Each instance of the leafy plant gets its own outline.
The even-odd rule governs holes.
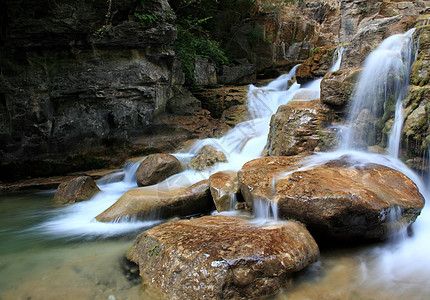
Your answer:
[[[149,14],[135,12],[134,15],[139,21],[142,26],[142,27],[147,28],[152,26],[154,22],[158,21],[158,17],[154,14],[153,13]]]
[[[202,24],[208,21],[210,17],[202,19],[193,19],[189,18],[184,20],[179,21],[176,25],[178,30],[178,36],[174,46],[177,54],[181,62],[183,70],[184,71],[187,83],[193,85],[194,83],[194,72],[195,74],[194,61],[194,57],[204,57],[209,59],[215,63],[218,69],[223,65],[229,64],[229,60],[226,54],[218,42],[210,38],[210,36],[208,32],[202,28]]]

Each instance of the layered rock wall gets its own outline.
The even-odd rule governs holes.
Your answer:
[[[183,78],[172,48],[177,29],[173,26],[174,14],[166,0],[145,1],[144,7],[132,0],[111,1],[53,1],[49,0],[31,1],[17,1],[7,0],[2,10],[1,24],[2,29],[0,55],[1,76],[0,87],[0,138],[1,174],[8,178],[23,175],[18,173],[18,169],[28,175],[43,175],[101,166],[108,161],[114,147],[121,147],[135,135],[148,132],[154,116],[164,111],[168,100],[172,95],[172,85],[183,83]],[[145,23],[139,20],[139,16],[151,17],[154,21]],[[39,167],[49,161],[52,169]]]

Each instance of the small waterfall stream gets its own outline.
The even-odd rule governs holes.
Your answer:
[[[398,145],[402,123],[401,104],[408,82],[413,57],[412,40],[413,28],[404,34],[397,34],[390,37],[383,41],[367,58],[364,63],[364,67],[355,88],[351,102],[347,122],[349,128],[342,137],[342,149],[367,149],[367,147],[375,144],[377,132],[376,129],[382,130],[382,128],[378,128],[377,120],[382,118],[382,121],[389,117],[389,113],[396,111],[397,118],[392,130],[395,134],[391,138],[389,151],[394,155],[398,155],[398,148],[396,151],[396,145]]]
[[[330,295],[334,298],[342,299],[374,297],[380,299],[404,299],[416,294],[419,300],[430,292],[426,281],[430,276],[430,213],[427,205],[413,226],[413,236],[402,235],[397,237],[392,242],[356,250],[352,254],[344,255],[343,250],[333,255],[326,253],[321,262],[310,268],[310,274],[303,284],[297,283],[296,288],[280,295],[275,299],[319,299],[322,294]],[[354,125],[359,114],[364,109],[370,112],[372,117],[381,116],[389,109],[395,110],[395,120],[388,143],[389,156],[358,151],[369,144],[354,145],[355,136],[370,136],[368,131],[358,131],[352,126],[349,134],[343,135],[341,147],[337,151],[326,153],[317,153],[308,159],[306,168],[321,164],[348,154],[361,163],[378,163],[400,171],[416,183],[426,200],[430,201],[430,178],[426,183],[398,159],[400,138],[403,118],[401,102],[404,94],[412,58],[411,40],[412,31],[391,37],[382,43],[374,55],[370,55],[360,79],[358,88],[354,95],[351,114],[348,120],[350,125]],[[281,76],[264,87],[250,86],[248,95],[250,111],[254,119],[240,124],[220,138],[202,140],[195,143],[188,152],[174,153],[185,164],[205,145],[212,145],[224,152],[230,163],[220,163],[205,172],[187,170],[171,177],[155,188],[167,188],[188,185],[208,177],[215,172],[223,170],[239,170],[245,162],[261,156],[268,134],[271,115],[282,105],[293,99],[307,100],[319,97],[320,78],[301,87],[298,83],[289,84],[297,69],[297,65],[290,73]],[[48,235],[77,238],[109,237],[118,236],[156,224],[161,221],[109,223],[96,222],[93,218],[114,203],[126,191],[137,186],[135,182],[135,172],[140,162],[126,164],[123,170],[110,179],[106,178],[98,182],[102,191],[91,200],[52,210],[47,220],[32,229]],[[256,220],[277,220],[277,203],[258,200],[254,206]],[[343,49],[339,49],[331,71],[339,69]],[[372,93],[379,95],[382,102],[373,103]],[[396,218],[396,207],[388,214],[392,218]],[[350,269],[343,273],[337,271],[346,265]],[[374,133],[374,127],[366,127]],[[359,269],[359,275],[351,270]],[[378,62],[384,66],[375,67]],[[383,80],[384,75],[391,80]],[[367,85],[375,83],[372,88]],[[389,106],[395,104],[395,109]],[[309,294],[302,294],[309,290]]]

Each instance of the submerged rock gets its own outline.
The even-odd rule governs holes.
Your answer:
[[[413,182],[403,174],[385,166],[374,164],[364,164],[352,161],[347,158],[338,159],[325,164],[312,167],[299,169],[303,164],[298,157],[267,157],[253,160],[245,164],[238,174],[240,188],[248,206],[252,207],[255,199],[277,201],[280,217],[291,218],[303,222],[316,237],[326,237],[338,239],[382,239],[388,237],[394,228],[408,225],[415,221],[424,205],[424,199]]]
[[[219,162],[227,162],[227,159],[225,155],[222,151],[217,150],[214,146],[210,145],[205,145],[196,156],[192,159],[190,163],[190,167],[195,170],[202,171],[214,165]]]
[[[237,178],[237,173],[233,171],[220,171],[210,176],[209,180],[210,190],[215,205],[218,212],[231,210],[233,205],[235,201],[236,196],[239,192],[239,188]]]
[[[210,196],[208,180],[204,180],[187,187],[169,187],[165,185],[136,188],[129,190],[116,202],[110,207],[102,213],[97,216],[96,220],[102,222],[109,222],[126,220],[135,218],[140,219],[152,219],[167,218],[175,216],[185,216],[194,214],[207,213],[214,209],[214,205]]]
[[[138,264],[143,283],[164,293],[168,299],[251,299],[276,293],[283,287],[289,283],[292,273],[299,271],[318,259],[319,253],[318,246],[303,225],[293,221],[284,222],[277,225],[260,227],[250,222],[248,218],[218,215],[189,220],[182,220],[163,224],[146,231],[139,235],[127,254],[128,259]]]
[[[53,202],[59,204],[73,204],[73,203],[91,199],[100,190],[94,181],[90,176],[80,176],[64,182],[60,184],[53,198]]]
[[[160,182],[173,175],[183,171],[183,167],[178,159],[172,155],[166,154],[152,154],[143,160],[136,172],[136,178],[138,186],[147,186],[155,184]]]

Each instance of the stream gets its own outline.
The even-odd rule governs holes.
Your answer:
[[[99,180],[98,185],[102,191],[91,200],[64,207],[55,206],[51,202],[55,191],[0,195],[0,299],[155,299],[159,298],[142,287],[138,278],[131,279],[124,267],[124,256],[137,234],[165,220],[146,221],[128,220],[128,222],[102,223],[95,221],[94,217],[109,207],[126,191],[136,186],[134,174],[139,163],[126,164],[123,169],[124,179],[120,181]],[[358,247],[326,247],[321,250],[321,259],[298,274],[293,284],[271,299],[427,299],[430,292],[430,287],[427,283],[430,279],[430,217],[426,206],[413,226],[412,235],[403,230],[384,243],[363,245]],[[173,154],[185,164],[205,145],[214,145],[226,154],[230,163],[220,163],[205,172],[188,170],[173,176],[153,188],[164,189],[192,184],[222,170],[239,170],[244,163],[261,155],[267,140],[271,115],[276,112],[278,106],[293,100],[308,100],[318,98],[321,78],[302,86],[296,83],[288,85],[295,73],[297,67],[264,87],[249,86],[248,105],[253,119],[238,125],[223,137],[198,141],[189,150]],[[391,136],[387,155],[366,153],[352,146],[356,111],[352,111],[348,120],[353,130],[346,130],[339,150],[328,153],[318,153],[309,160],[309,167],[348,154],[362,163],[369,162],[382,164],[401,171],[415,182],[426,199],[430,199],[428,179],[424,180],[408,168],[397,158],[399,138]],[[411,32],[391,37],[369,56],[369,62],[378,50],[389,51],[392,59],[383,60],[376,58],[372,66],[378,70],[393,69],[388,65],[394,62],[396,72],[409,72],[412,54],[410,50]],[[358,111],[362,105],[359,101],[368,101],[367,96],[360,95],[360,81],[351,106]],[[398,84],[395,98],[401,100],[407,80],[399,76],[402,81]],[[266,205],[256,205],[256,216],[268,217]],[[342,53],[341,48],[331,70],[338,70]],[[374,79],[365,84],[364,92],[372,91],[371,82],[382,83]],[[401,119],[401,105],[397,105],[396,117]],[[381,104],[375,104],[375,110],[380,109]],[[376,65],[382,62],[386,68]],[[399,130],[393,130],[394,134],[399,134]],[[366,63],[366,70],[370,69]]]

